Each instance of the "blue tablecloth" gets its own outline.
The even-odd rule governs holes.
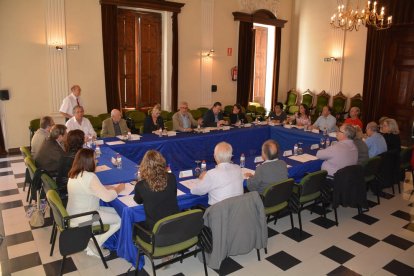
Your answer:
[[[302,142],[305,152],[314,153],[309,150],[310,145],[319,143],[321,135],[294,129],[286,129],[280,126],[274,127],[265,126],[245,129],[234,129],[227,131],[221,131],[204,134],[193,134],[181,133],[174,137],[158,137],[154,135],[146,135],[139,141],[131,141],[121,145],[101,147],[103,154],[99,162],[114,168],[109,159],[118,152],[123,155],[123,166],[121,170],[115,168],[111,170],[97,174],[103,184],[110,184],[129,181],[135,178],[136,168],[136,163],[140,161],[147,150],[156,149],[163,153],[177,177],[180,170],[195,168],[194,160],[206,160],[208,169],[214,167],[213,154],[215,145],[221,141],[226,141],[233,145],[234,153],[233,162],[238,164],[240,153],[246,154],[246,167],[255,169],[254,157],[261,155],[261,146],[264,141],[270,138],[277,140],[282,151],[292,149],[295,143]],[[133,222],[145,221],[145,213],[142,205],[134,207],[127,207],[118,199],[108,203],[102,204],[114,207],[122,220],[120,230],[104,243],[108,249],[117,251],[117,255],[135,265],[137,250],[133,244],[132,240]],[[318,160],[301,163],[282,156],[282,159],[292,166],[288,170],[289,176],[299,182],[305,173],[312,172],[320,169],[322,161]],[[199,196],[191,195],[185,186],[178,184],[178,188],[186,194],[178,197],[178,202],[180,209],[186,209],[198,204],[207,205],[207,196]],[[140,267],[143,267],[143,258],[140,262]],[[113,138],[105,141],[117,139]]]

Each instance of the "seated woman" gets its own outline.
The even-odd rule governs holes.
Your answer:
[[[163,119],[160,115],[161,113],[160,109],[157,104],[152,110],[151,113],[151,115],[147,117],[146,118],[144,122],[144,133],[155,133],[161,129],[164,129],[164,124]]]
[[[120,228],[121,220],[114,208],[101,206],[99,204],[99,200],[109,202],[117,198],[119,192],[124,189],[125,184],[120,184],[116,186],[104,187],[94,172],[96,167],[95,152],[91,149],[82,148],[78,152],[75,157],[72,167],[68,175],[69,179],[67,184],[68,194],[67,212],[70,215],[93,211],[98,211],[103,223],[110,225],[109,230],[101,235],[95,236],[100,247],[111,236]],[[94,244],[90,240],[86,254],[100,257]],[[71,226],[75,226],[83,222],[90,220],[91,217],[82,217],[71,220]],[[107,256],[111,253],[106,249],[102,249],[103,256]],[[95,221],[94,226],[100,223]]]
[[[301,104],[299,107],[299,112],[295,114],[293,118],[290,118],[291,121],[292,119],[296,121],[296,125],[299,126],[310,126],[311,124],[310,112],[309,109],[306,104]]]
[[[287,115],[283,110],[283,105],[281,102],[277,102],[275,106],[274,107],[274,111],[270,111],[268,116],[273,123],[282,123],[287,119]]]
[[[71,168],[77,152],[82,148],[84,144],[85,136],[84,132],[81,130],[75,129],[77,130],[72,130],[68,132],[65,143],[65,148],[66,152],[60,160],[58,175],[56,181],[59,188],[59,192],[61,196],[67,194],[67,190],[66,188],[68,180],[68,173]]]
[[[349,124],[354,126],[356,125],[363,129],[363,124],[361,120],[359,118],[360,110],[359,108],[354,106],[354,107],[351,108],[349,112],[349,116],[344,122],[345,124]]]
[[[140,172],[141,180],[136,185],[134,199],[138,204],[144,204],[144,208],[146,219],[144,226],[149,230],[152,230],[156,222],[161,219],[168,216],[179,212],[177,200],[177,186],[175,177],[172,173],[167,173],[166,165],[166,161],[159,151],[152,150],[148,150],[144,156],[140,165]]]
[[[383,121],[382,128],[381,130],[386,142],[388,151],[398,152],[399,153],[401,149],[401,142],[399,132],[399,128],[397,122],[393,119],[388,118]]]
[[[247,121],[246,117],[244,113],[242,113],[242,108],[240,104],[236,104],[233,106],[233,110],[231,115],[230,113],[230,123],[232,124],[236,124],[240,125],[240,123],[247,123]]]

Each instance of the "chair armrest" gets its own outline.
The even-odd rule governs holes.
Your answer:
[[[134,231],[133,229],[134,236],[137,235],[141,236],[142,239],[145,239],[152,242],[149,243],[153,244],[153,233],[147,229],[142,225],[139,223],[134,223]]]
[[[101,229],[102,232],[104,229],[103,223],[98,212],[96,211],[89,211],[91,212],[87,212],[71,215],[64,218],[64,223],[66,226],[68,222],[72,219],[81,217],[88,216],[92,215],[92,219],[87,221],[80,224],[80,226],[91,225],[92,225],[93,222],[98,221],[99,221]]]

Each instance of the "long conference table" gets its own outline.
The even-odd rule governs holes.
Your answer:
[[[105,142],[111,142],[119,140],[118,138],[108,138],[104,139],[105,144],[101,146],[102,154],[99,158],[99,165],[105,165],[107,169],[96,174],[104,185],[130,182],[136,179],[137,166],[141,161],[146,151],[152,149],[160,151],[166,159],[177,179],[177,187],[183,194],[176,196],[180,210],[187,209],[199,204],[206,205],[208,200],[207,195],[201,196],[192,195],[187,187],[179,182],[189,178],[179,179],[179,172],[194,169],[196,165],[195,160],[206,160],[208,170],[215,166],[213,154],[215,145],[224,140],[233,146],[233,162],[239,164],[240,153],[244,153],[246,157],[246,167],[253,170],[256,168],[255,157],[260,156],[262,143],[269,139],[275,139],[279,144],[281,152],[292,150],[295,143],[302,143],[304,151],[314,155],[317,150],[310,150],[311,145],[319,144],[323,135],[298,129],[288,129],[281,126],[257,126],[248,128],[234,128],[225,131],[219,130],[208,133],[179,133],[175,136],[167,137],[159,137],[153,134],[146,134],[138,141],[126,141],[122,144],[108,146]],[[102,205],[114,207],[121,218],[121,229],[104,244],[109,250],[116,250],[118,256],[123,258],[135,265],[136,261],[137,250],[132,241],[133,223],[146,220],[143,205],[129,207],[118,198],[108,203],[101,202]],[[304,163],[293,160],[287,157],[279,157],[288,163],[288,175],[297,182],[307,173],[319,170],[322,164],[322,160],[314,160]],[[122,168],[118,169],[112,164],[111,160],[118,152],[122,155]],[[143,267],[143,259],[141,259],[139,267]]]

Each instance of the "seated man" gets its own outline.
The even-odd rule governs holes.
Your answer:
[[[273,123],[282,123],[287,119],[287,115],[283,110],[283,105],[281,102],[277,102],[275,106],[274,107],[274,111],[270,111],[268,117],[269,115],[270,121],[271,119]]]
[[[235,125],[239,125],[242,123],[247,123],[247,119],[245,115],[242,111],[242,109],[241,105],[237,104],[236,103],[233,107],[232,115],[231,113],[230,116],[230,122],[232,125],[237,124]]]
[[[201,124],[202,120],[201,118],[197,121],[195,120],[190,112],[188,112],[188,103],[184,101],[180,103],[179,111],[175,113],[172,117],[173,123],[173,130],[178,131],[187,132],[191,132],[193,127],[197,127],[198,124]]]
[[[358,158],[358,151],[353,141],[356,135],[356,131],[354,127],[347,124],[343,124],[340,128],[336,135],[338,142],[331,146],[325,149],[322,149],[317,152],[316,157],[320,159],[325,160],[322,164],[321,169],[327,171],[329,176],[333,177],[338,170],[347,166],[357,164]]]
[[[61,158],[63,157],[65,153],[63,144],[66,138],[66,125],[56,124],[51,129],[49,138],[45,141],[44,141],[42,146],[38,152],[36,157],[35,162],[38,168],[46,170],[50,173],[51,176],[57,176],[59,168]]]
[[[232,146],[225,142],[219,142],[214,149],[214,157],[217,164],[216,168],[202,173],[200,176],[200,182],[191,189],[191,193],[197,195],[203,195],[208,193],[208,204],[212,205],[225,199],[243,194],[243,181],[242,172],[240,166],[231,163],[232,153]]]
[[[66,126],[69,132],[70,131],[75,129],[79,129],[82,130],[85,134],[85,139],[89,140],[90,139],[97,136],[97,135],[90,122],[87,118],[84,117],[84,110],[82,106],[75,106],[73,110],[74,116],[71,118],[66,122]]]
[[[349,117],[343,122],[346,124],[355,125],[353,126],[358,125],[362,130],[363,128],[363,124],[361,120],[359,118],[360,110],[359,108],[354,106],[354,107],[351,108],[349,112]]]
[[[266,188],[271,184],[278,183],[287,179],[288,177],[287,164],[282,160],[278,160],[278,151],[279,147],[276,141],[272,140],[267,140],[262,146],[262,157],[264,161],[261,165],[257,167],[254,176],[250,173],[245,173],[245,177],[247,177],[247,187],[249,191],[257,191],[262,194]]]
[[[324,131],[326,130],[328,133],[337,131],[336,123],[336,119],[335,117],[331,115],[331,112],[329,106],[324,106],[321,114],[312,126],[311,125],[312,129],[318,129]]]
[[[53,119],[49,116],[45,116],[41,118],[40,123],[40,127],[35,133],[32,138],[31,143],[31,151],[33,158],[35,158],[43,143],[49,136],[51,128],[53,127],[54,123]]]
[[[223,119],[223,113],[221,112],[222,108],[222,104],[219,102],[215,102],[212,108],[208,110],[205,114],[203,118],[203,126],[206,127],[219,127],[227,124],[228,122],[224,120]]]
[[[387,151],[387,146],[384,136],[379,133],[378,132],[378,126],[375,122],[371,122],[367,124],[366,129],[367,138],[365,141],[368,147],[368,152],[369,158],[371,158],[380,154]]]
[[[102,126],[101,137],[112,137],[120,135],[125,135],[130,131],[127,126],[126,122],[122,117],[122,116],[121,112],[117,109],[113,109],[111,112],[111,118],[107,118],[102,122]]]

